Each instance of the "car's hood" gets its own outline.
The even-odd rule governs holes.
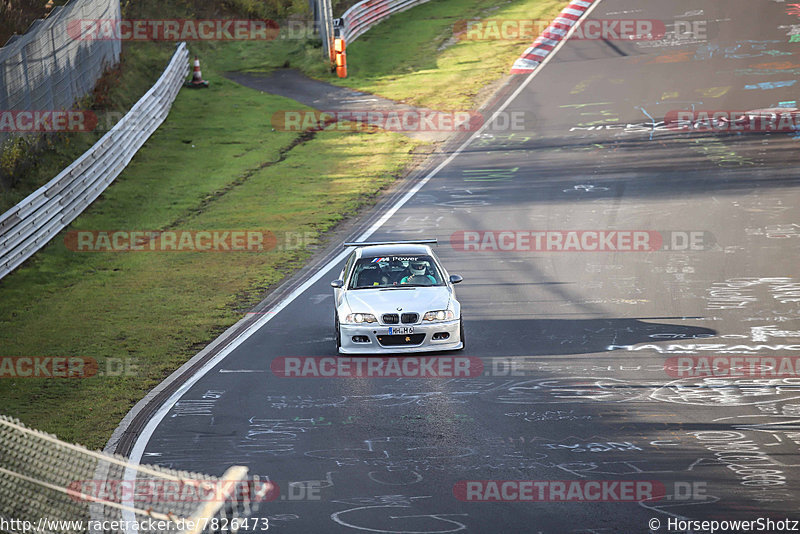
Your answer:
[[[397,308],[402,308],[402,312],[416,312],[421,315],[429,311],[446,309],[450,298],[450,289],[446,286],[437,286],[435,287],[397,288],[383,289],[367,289],[351,290],[346,293],[346,301],[351,311],[355,313],[372,313],[377,317],[385,313],[398,313]]]

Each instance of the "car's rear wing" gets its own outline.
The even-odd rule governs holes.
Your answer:
[[[438,239],[422,239],[420,240],[389,241],[369,242],[346,242],[342,245],[345,247],[358,247],[365,246],[388,245],[417,244],[438,244]]]

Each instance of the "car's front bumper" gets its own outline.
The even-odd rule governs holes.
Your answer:
[[[372,325],[350,325],[344,324],[340,326],[341,336],[341,344],[340,353],[345,354],[410,353],[462,349],[463,345],[460,335],[460,319],[451,321],[434,323],[409,325],[393,325],[392,328],[402,327],[413,327],[413,334],[409,335],[414,342],[413,336],[425,335],[419,343],[386,344],[390,326]],[[367,338],[368,342],[353,342],[353,336],[361,336]],[[447,339],[433,339],[435,334],[444,334],[448,334]],[[379,341],[379,337],[383,338],[384,344]],[[403,334],[399,335],[404,338]]]

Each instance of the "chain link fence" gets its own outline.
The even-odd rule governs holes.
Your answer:
[[[36,20],[25,34],[12,37],[0,51],[0,111],[39,110],[57,110],[70,109],[74,104],[92,91],[105,68],[118,62],[122,43],[117,39],[79,39],[75,34],[74,28],[84,19],[121,19],[120,0],[73,0],[61,7],[56,7],[46,19]],[[0,147],[9,138],[22,133],[5,131],[0,127]]]
[[[15,419],[0,414],[0,531],[19,533],[38,532],[45,534],[192,534],[231,533],[240,530],[239,525],[256,512],[261,504],[277,497],[279,491],[274,483],[247,476],[247,469],[241,466],[231,466],[219,477],[131,463],[125,457],[97,452],[59,440],[54,436],[28,428]]]

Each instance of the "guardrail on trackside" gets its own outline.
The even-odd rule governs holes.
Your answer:
[[[152,87],[131,109],[124,117],[93,146],[49,182],[34,192],[13,208],[0,216],[0,279],[5,276],[33,255],[87,208],[110,184],[124,169],[138,150],[165,119],[178,92],[189,72],[189,54],[185,43],[180,43],[170,62],[161,76]]]
[[[392,15],[398,13],[427,2],[429,0],[364,0],[354,5],[343,14],[340,20],[340,36],[344,39],[346,44],[350,45],[355,39],[367,31],[373,26]]]

